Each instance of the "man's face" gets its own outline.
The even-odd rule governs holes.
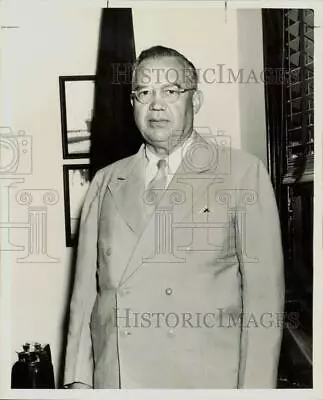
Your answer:
[[[178,98],[174,103],[170,103],[163,96],[164,89],[192,88],[193,84],[185,73],[185,69],[184,65],[180,59],[176,57],[163,57],[156,59],[147,59],[142,62],[136,72],[133,89],[146,89],[150,88],[154,89],[153,95],[147,104],[142,104],[135,97],[132,100],[135,121],[137,126],[146,142],[150,144],[155,148],[170,152],[180,142],[186,138],[191,134],[193,127],[193,117],[197,107],[193,107],[194,97],[197,93],[192,90],[180,94]]]

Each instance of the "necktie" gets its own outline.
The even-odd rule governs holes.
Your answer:
[[[149,192],[153,190],[162,190],[166,188],[167,177],[166,172],[166,160],[164,159],[160,159],[157,163],[157,172],[155,176],[150,182],[148,185],[147,190]]]
[[[166,159],[160,159],[157,163],[157,172],[155,176],[149,183],[145,192],[144,197],[144,206],[145,204],[144,210],[147,215],[151,213],[159,202],[162,196],[163,191],[166,187],[167,178],[166,171]]]

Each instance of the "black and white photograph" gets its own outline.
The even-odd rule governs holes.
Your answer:
[[[91,124],[93,111],[94,81],[94,76],[61,76],[59,79],[60,90],[61,112],[62,136],[63,152],[64,158],[85,158],[89,156],[90,150],[90,140]]]
[[[89,165],[77,165],[64,165],[63,168],[64,190],[65,217],[66,239],[66,246],[73,246],[75,242],[79,223],[81,211],[85,196],[89,186],[90,181],[89,176]]]
[[[10,215],[0,218],[0,230],[6,234],[6,247],[0,248],[4,267],[0,292],[8,307],[1,304],[2,326],[1,345],[7,349],[0,361],[2,395],[12,398],[84,398],[117,396],[119,392],[176,398],[180,389],[186,398],[242,397],[319,398],[323,388],[323,277],[320,271],[323,247],[322,184],[322,75],[323,8],[314,3],[293,5],[254,1],[251,7],[233,2],[157,2],[108,1],[107,7],[32,7],[19,15],[8,7],[3,21],[13,29],[3,29],[6,36],[2,66],[8,105],[2,124],[12,137],[23,131],[29,142],[28,175],[25,171],[23,149],[14,169],[0,174],[0,193],[6,205],[11,198]],[[13,73],[18,59],[24,59],[24,67]],[[21,252],[25,249],[30,253],[22,265]]]

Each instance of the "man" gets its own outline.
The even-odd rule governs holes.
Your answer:
[[[279,222],[274,195],[265,167],[258,159],[241,151],[228,148],[222,144],[224,137],[202,136],[193,129],[193,121],[202,104],[202,95],[197,86],[197,75],[194,65],[176,50],[155,46],[141,53],[134,67],[131,99],[135,120],[145,142],[137,154],[117,162],[99,171],[94,178],[88,191],[82,212],[76,274],[70,310],[71,315],[66,358],[65,383],[70,388],[275,388],[282,329],[279,317],[283,311],[284,291],[283,268]]]

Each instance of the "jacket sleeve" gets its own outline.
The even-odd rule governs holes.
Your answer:
[[[70,306],[70,317],[66,352],[64,382],[64,387],[74,382],[81,382],[93,387],[93,363],[92,344],[90,332],[90,320],[93,307],[96,297],[96,280],[97,258],[97,230],[99,201],[100,181],[100,175],[97,173],[91,183],[85,197],[81,215],[75,274],[74,283]]]
[[[248,169],[239,186],[238,196],[239,202],[236,215],[236,242],[239,258],[242,284],[243,320],[241,336],[239,379],[238,388],[275,388],[277,376],[283,325],[284,293],[284,270],[279,217],[274,192],[266,168],[260,160],[256,160]],[[245,214],[241,213],[245,209]]]

